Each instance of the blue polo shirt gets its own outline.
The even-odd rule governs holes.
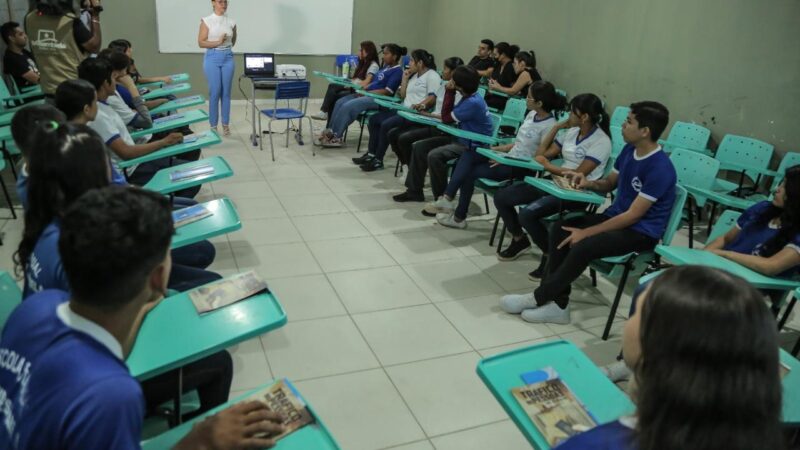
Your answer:
[[[739,253],[759,256],[763,256],[762,251],[765,244],[779,233],[780,228],[760,218],[772,208],[772,203],[768,201],[762,201],[745,210],[739,218],[736,225],[741,230],[733,241],[726,245],[723,249]],[[787,243],[785,248],[791,248],[800,254],[800,235],[796,234]],[[796,266],[779,275],[786,276],[791,275],[798,270]]]
[[[554,450],[637,450],[634,430],[618,421],[614,421],[607,424],[601,425],[583,433],[576,435],[554,447]]]
[[[116,90],[119,95],[123,100],[130,108],[135,109],[132,94],[123,86],[118,83],[116,85]]]
[[[51,290],[36,294],[18,306],[11,315],[0,338],[0,449],[47,449],[76,450],[139,449],[144,411],[144,398],[139,384],[131,376],[123,360],[120,344],[106,330],[71,311],[67,303],[68,293]]]
[[[493,127],[491,116],[486,103],[483,98],[478,93],[473,93],[472,95],[462,98],[460,102],[455,105],[451,114],[458,124],[460,129],[471,132],[490,136],[492,135]],[[459,142],[470,148],[475,146],[472,142],[466,139],[460,138]]]
[[[617,195],[614,202],[604,213],[607,217],[614,217],[625,212],[630,208],[636,197],[641,196],[653,203],[643,217],[630,228],[640,233],[655,239],[661,239],[666,229],[675,199],[675,188],[677,181],[677,175],[668,155],[659,148],[642,158],[638,158],[635,153],[635,147],[629,144],[624,147],[614,165],[614,171],[618,173],[617,186]]]
[[[385,89],[392,94],[394,94],[400,85],[402,80],[403,68],[398,65],[391,67],[385,67],[380,70],[366,90],[371,91]]]
[[[60,220],[56,219],[45,228],[39,238],[34,248],[25,272],[23,298],[27,298],[33,294],[48,289],[56,289],[64,291],[71,290],[61,261],[58,246],[60,234]]]

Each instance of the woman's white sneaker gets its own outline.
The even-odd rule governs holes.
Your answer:
[[[527,294],[512,294],[503,296],[500,302],[501,309],[506,313],[515,314],[519,314],[523,311],[529,309],[533,309],[537,307],[537,304],[533,293]]]
[[[533,309],[527,309],[521,312],[522,319],[528,322],[535,323],[546,323],[561,324],[565,325],[571,323],[569,303],[566,308],[562,310],[555,302],[551,302]]]

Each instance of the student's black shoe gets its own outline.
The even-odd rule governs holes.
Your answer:
[[[506,249],[496,254],[499,261],[512,261],[517,259],[521,255],[523,251],[531,247],[531,244],[527,236],[523,236],[519,241],[512,238],[510,245]]]
[[[364,163],[364,164],[360,165],[361,170],[366,172],[370,172],[384,169],[384,165],[383,162],[374,158]]]
[[[544,275],[545,270],[547,265],[548,258],[546,256],[542,256],[539,267],[533,271],[529,273],[529,279],[533,281],[537,281],[541,279]]]
[[[352,162],[357,165],[361,165],[366,163],[374,159],[373,155],[369,153],[366,153],[360,157],[352,158]]]
[[[407,191],[393,196],[393,200],[396,202],[424,202],[424,194],[417,194]]]

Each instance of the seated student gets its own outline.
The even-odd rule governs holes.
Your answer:
[[[3,73],[12,77],[16,85],[20,89],[26,87],[34,86],[39,84],[40,76],[39,71],[32,53],[26,49],[28,42],[28,37],[17,22],[8,22],[0,26],[0,36],[7,47],[3,57]]]
[[[98,57],[106,59],[111,64],[112,70],[112,77],[115,81],[117,87],[121,86],[128,90],[131,96],[133,107],[130,107],[122,98],[117,91],[112,94],[106,99],[106,103],[113,108],[116,113],[122,118],[124,123],[131,129],[151,128],[153,125],[153,121],[145,102],[139,93],[133,80],[128,73],[128,67],[130,60],[125,54],[115,50],[105,49],[99,53]]]
[[[519,47],[515,45],[511,45],[506,42],[501,42],[495,45],[494,56],[496,64],[489,81],[490,86],[511,88],[516,83],[518,76],[514,66],[514,58],[519,51]],[[504,96],[495,95],[488,92],[485,97],[485,101],[489,107],[502,111],[505,107],[508,98]]]
[[[71,293],[50,289],[32,296],[15,309],[6,324],[0,340],[0,354],[13,356],[19,365],[4,365],[0,373],[0,387],[4,394],[5,405],[0,412],[0,448],[85,450],[92,449],[140,449],[148,381],[141,385],[131,375],[124,361],[131,352],[142,322],[164,297],[170,270],[169,245],[174,232],[168,200],[164,196],[134,188],[108,187],[90,191],[64,212],[58,244]],[[175,449],[264,448],[275,444],[267,436],[281,430],[281,418],[259,402],[249,402],[228,408],[196,424]],[[207,365],[203,374],[190,365],[185,366],[184,389],[188,378],[207,375],[221,368]],[[224,397],[230,385],[231,360],[229,354],[226,361],[229,378]]]
[[[476,69],[476,70],[481,77],[490,77],[494,69],[495,62],[492,56],[494,49],[494,42],[490,39],[482,39],[479,45],[477,54],[469,61],[468,65]]]
[[[527,88],[533,83],[542,79],[536,67],[536,59],[535,52],[521,51],[514,56],[512,67],[517,77],[514,83],[508,87],[504,86],[494,79],[489,80],[488,85],[491,90],[499,91],[511,96],[515,96],[527,92]]]
[[[118,39],[113,41],[109,44],[108,49],[119,51],[125,54],[129,59],[128,73],[135,84],[144,83],[160,82],[166,84],[171,83],[172,80],[170,76],[145,77],[140,74],[133,59],[133,50],[131,42],[125,39]],[[128,103],[130,107],[136,109],[131,94],[133,94],[134,89],[118,84],[117,89],[121,97]],[[178,97],[173,95],[169,95],[164,97],[145,101],[145,105],[149,109],[153,109]]]
[[[28,171],[28,207],[26,211],[23,236],[14,260],[25,275],[23,297],[48,289],[69,290],[57,248],[61,216],[74,200],[88,190],[108,186],[110,182],[110,167],[105,147],[97,134],[85,125],[46,122],[39,125],[29,143],[36,150],[30,153],[27,163]],[[179,291],[184,291],[221,278],[218,274],[202,269],[213,262],[215,254],[213,245],[206,243],[199,246],[172,251],[177,261],[170,276],[170,288]]]
[[[460,66],[454,71],[452,80],[447,83],[444,102],[442,108],[442,122],[446,124],[457,124],[459,128],[471,132],[486,135],[490,135],[492,131],[492,120],[486,104],[483,99],[477,92],[480,80],[476,70],[469,66]],[[427,205],[423,213],[432,211],[437,213],[450,212],[455,204],[454,197],[461,183],[451,181],[439,199]],[[474,150],[477,144],[465,138],[460,138],[456,141],[439,148],[438,153],[460,155],[459,160],[466,158],[466,162],[475,159],[477,154]],[[463,98],[454,106],[456,91],[460,92]]]
[[[418,111],[424,111],[430,109],[436,102],[436,93],[441,83],[441,78],[437,72],[434,56],[422,49],[418,49],[411,52],[411,60],[409,68],[403,72],[399,95],[403,100],[403,105]],[[369,143],[367,153],[361,157],[353,158],[353,163],[360,165],[361,170],[368,172],[383,169],[383,159],[389,146],[389,131],[394,130],[402,130],[414,127],[414,123],[409,121],[398,115],[396,110],[388,109],[379,112],[371,117],[368,122],[369,134]]]
[[[547,269],[539,287],[532,294],[504,296],[501,302],[502,309],[509,313],[521,313],[523,319],[530,322],[566,324],[570,322],[569,296],[572,282],[579,277],[592,261],[600,258],[652,250],[661,238],[666,228],[675,201],[676,172],[668,156],[657,143],[669,120],[668,108],[656,102],[646,101],[632,104],[630,112],[622,128],[623,137],[627,144],[615,162],[614,169],[607,177],[591,181],[581,172],[569,172],[565,174],[575,187],[606,193],[617,188],[617,195],[610,207],[603,214],[591,214],[557,222],[553,225],[548,248],[549,259]]]
[[[115,81],[112,76],[112,69],[109,62],[101,58],[86,59],[79,67],[79,77],[89,82],[96,88],[98,103],[97,118],[88,124],[103,138],[110,151],[111,159],[115,166],[121,161],[137,158],[170,146],[183,142],[183,135],[179,133],[171,133],[164,138],[144,144],[136,144],[131,137],[121,117],[105,102],[115,91]],[[199,158],[198,152],[184,154],[179,158],[163,158],[138,165],[127,169],[128,179],[132,184],[143,185],[147,183],[157,171],[172,165],[177,165]],[[194,188],[181,191],[177,195],[192,198],[199,192],[199,186]],[[123,172],[116,167],[118,171]]]
[[[454,169],[445,194],[449,198],[454,198],[449,192],[461,191],[457,206],[453,212],[448,205],[443,205],[441,212],[450,214],[441,214],[436,217],[441,225],[453,228],[463,228],[467,227],[466,218],[476,180],[483,178],[495,180],[521,179],[536,174],[530,170],[500,164],[475,152],[469,151],[459,159]],[[529,88],[527,103],[528,107],[533,110],[520,128],[515,144],[493,147],[495,151],[509,152],[512,157],[528,160],[533,159],[543,135],[556,123],[554,115],[556,108],[563,109],[565,101],[556,92],[552,84],[539,81],[536,90]]]
[[[744,280],[725,271],[703,266],[681,266],[670,269],[657,278],[637,301],[636,313],[625,325],[623,344],[625,361],[636,374],[635,413],[577,435],[556,446],[556,450],[658,450],[663,449],[724,450],[785,449],[781,421],[782,386],[779,371],[779,341],[774,318],[763,302],[761,294]]]
[[[612,147],[608,132],[609,118],[602,105],[602,101],[595,94],[580,94],[570,101],[570,114],[568,120],[556,125],[543,137],[534,159],[543,165],[546,171],[554,175],[563,176],[568,170],[582,173],[591,181],[601,178],[605,171]],[[586,210],[586,203],[563,201],[526,183],[519,183],[499,190],[494,196],[494,203],[500,216],[512,236],[511,242],[507,248],[496,255],[500,261],[514,260],[532,245],[525,231],[542,253],[539,267],[529,274],[532,279],[540,279],[546,266],[549,238],[549,228],[542,223],[543,219],[564,210]],[[559,154],[564,160],[560,167],[551,163]],[[560,138],[556,138],[557,133],[566,128],[566,133]],[[550,85],[553,95],[563,100]],[[533,86],[539,85],[544,82],[536,82]],[[517,206],[522,207],[517,214]],[[524,123],[519,132],[524,129]]]
[[[330,118],[330,128],[323,131],[319,138],[320,144],[324,147],[342,147],[344,134],[348,126],[364,111],[378,109],[378,106],[371,97],[352,94],[339,99],[336,103]],[[372,82],[364,90],[375,94],[393,96],[401,83],[403,71],[401,64],[402,57],[407,54],[407,49],[396,44],[386,44],[382,47],[383,67]]]
[[[363,41],[360,45],[358,56],[358,64],[354,69],[353,76],[350,80],[362,88],[366,88],[373,80],[380,70],[379,60],[376,45],[371,41]],[[351,88],[335,84],[329,84],[320,109],[320,112],[310,116],[314,120],[324,120],[327,122],[326,127],[329,127],[329,114],[338,100],[346,95],[350,95],[353,91]]]

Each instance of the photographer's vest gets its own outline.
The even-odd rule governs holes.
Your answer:
[[[41,74],[40,83],[43,93],[53,95],[61,82],[78,78],[78,66],[85,59],[86,55],[75,39],[73,29],[74,16],[56,16],[40,15],[37,11],[32,11],[26,16],[25,23],[26,31],[30,40],[31,49],[38,64]]]

